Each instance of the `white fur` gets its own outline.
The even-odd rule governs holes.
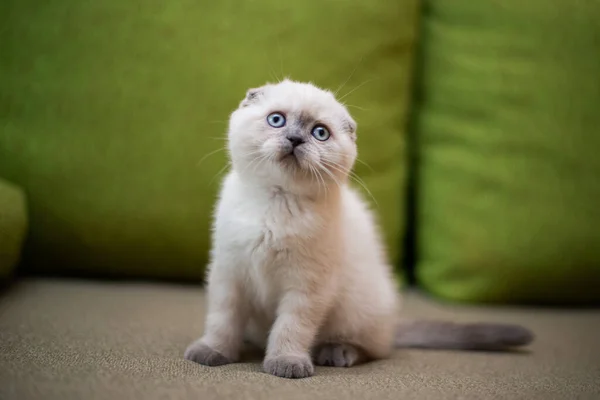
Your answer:
[[[303,374],[280,373],[282,361],[299,359],[311,375],[310,353],[316,346],[327,343],[349,344],[356,347],[364,359],[388,357],[393,345],[397,292],[372,213],[357,192],[348,185],[348,173],[356,159],[355,124],[345,108],[329,93],[312,85],[286,81],[254,90],[231,116],[228,143],[233,168],[224,181],[214,218],[213,243],[208,279],[209,306],[204,336],[189,348],[186,358],[194,359],[192,353],[199,344],[220,354],[230,361],[237,361],[244,336],[266,347],[265,367],[275,375],[299,377]],[[269,127],[265,118],[275,110],[288,116],[287,128],[301,131],[308,142],[294,150],[296,159],[282,159],[286,130]],[[310,129],[316,123],[324,123],[333,135],[327,142],[320,142],[310,136]],[[320,176],[313,171],[321,168]]]

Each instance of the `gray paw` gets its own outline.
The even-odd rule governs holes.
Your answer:
[[[323,366],[346,367],[351,367],[359,361],[360,355],[359,350],[355,347],[348,344],[331,343],[323,345],[317,349],[315,361],[319,365]]]
[[[192,361],[203,365],[210,366],[218,366],[228,364],[233,362],[230,359],[198,340],[192,343],[186,350],[184,354],[184,359]]]
[[[271,358],[267,358],[264,362],[264,370],[268,373],[280,377],[297,379],[312,376],[314,372],[314,368],[312,362],[308,356],[287,356],[283,355]]]

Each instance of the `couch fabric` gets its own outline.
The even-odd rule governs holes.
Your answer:
[[[456,0],[452,1],[425,1],[422,17],[421,53],[415,105],[414,137],[417,162],[416,232],[418,244],[416,272],[418,282],[436,295],[455,300],[478,302],[600,302],[600,178],[600,112],[600,1],[527,0],[489,1]]]
[[[208,254],[209,220],[225,159],[224,152],[207,155],[222,148],[227,116],[240,102],[248,88],[288,76],[336,90],[348,78],[340,92],[359,124],[360,158],[373,169],[359,162],[357,171],[376,198],[392,259],[397,262],[401,228],[405,165],[404,131],[416,28],[417,0],[327,1],[282,2],[278,0],[199,2],[176,0],[161,2],[109,0],[95,2],[72,0],[3,0],[0,4],[0,82],[0,174],[24,186],[29,196],[32,226],[23,261],[30,271],[200,280]]]
[[[0,398],[4,400],[187,399],[344,399],[476,399],[539,400],[562,399],[596,399],[600,397],[600,347],[597,342],[600,329],[600,310],[553,310],[541,308],[502,308],[448,305],[433,302],[416,293],[409,293],[405,300],[403,316],[413,318],[441,318],[459,321],[498,321],[524,324],[534,331],[538,338],[529,348],[520,352],[505,353],[399,350],[388,360],[375,362],[349,369],[317,368],[315,377],[303,380],[285,380],[262,373],[257,358],[251,355],[243,363],[215,368],[205,367],[183,360],[182,355],[187,344],[201,333],[205,306],[205,295],[199,287],[151,284],[39,280],[22,281],[0,298]]]
[[[22,245],[27,231],[27,208],[25,199],[25,195],[21,189],[14,185],[0,179],[0,280],[8,277],[16,266],[19,260],[22,249]]]

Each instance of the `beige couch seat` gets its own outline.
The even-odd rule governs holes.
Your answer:
[[[182,353],[188,343],[201,333],[205,308],[205,294],[201,288],[180,285],[41,279],[22,280],[0,297],[0,400],[145,399],[349,399],[600,399],[600,311],[533,308],[492,308],[441,304],[416,293],[407,293],[404,304],[404,315],[418,318],[443,318],[469,321],[484,320],[522,323],[534,330],[537,336],[535,343],[526,351],[507,353],[399,350],[388,360],[375,362],[349,369],[317,368],[314,377],[302,380],[285,380],[262,373],[258,359],[250,359],[243,363],[214,368],[205,367],[183,360]]]

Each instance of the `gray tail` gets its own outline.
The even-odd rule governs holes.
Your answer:
[[[533,341],[534,335],[530,330],[518,325],[490,323],[457,323],[438,321],[412,321],[400,323],[396,329],[395,346],[399,348],[453,349],[458,350],[478,350],[499,351],[527,345]]]

